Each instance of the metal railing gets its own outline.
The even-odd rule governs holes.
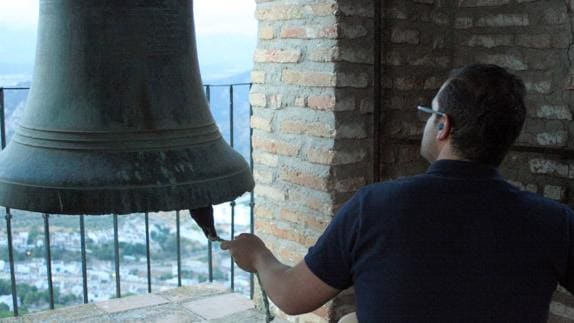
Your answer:
[[[14,316],[19,316],[19,310],[13,239],[13,210],[4,207],[6,226],[6,243],[8,251],[8,259],[10,275],[10,286],[12,297],[12,312]],[[235,131],[234,116],[236,106],[234,96],[234,89],[241,88],[246,90],[245,102],[248,102],[248,93],[252,83],[236,83],[230,84],[203,85],[210,104],[214,88],[227,89],[228,107],[229,118],[228,141],[231,147],[235,147]],[[43,244],[46,267],[49,301],[49,308],[54,309],[55,303],[52,268],[52,252],[50,242],[50,214],[42,214],[44,234]],[[83,303],[88,303],[88,278],[85,219],[85,215],[79,215],[80,244],[81,254],[82,289]],[[115,297],[122,297],[121,289],[120,262],[120,249],[118,223],[118,215],[113,213],[113,229],[114,271],[112,275],[115,279]],[[18,91],[29,90],[29,87],[0,87],[0,142],[2,151],[6,146],[7,140],[5,110],[5,92],[10,91]],[[152,293],[151,260],[149,214],[145,212],[144,216],[145,226],[145,246],[147,277],[147,292]],[[180,211],[175,211],[176,240],[177,286],[182,287],[181,232],[181,226]],[[208,240],[207,249],[208,282],[214,282],[213,263],[213,244]],[[254,193],[251,192],[249,198],[249,232],[254,233]],[[229,238],[233,238],[235,234],[235,215],[236,201],[230,201],[231,225]],[[249,128],[249,149],[248,153],[251,170],[253,173],[252,142],[253,129]],[[233,259],[230,259],[230,288],[235,291],[235,271]],[[254,283],[254,276],[250,273],[249,282],[249,296],[253,299]],[[249,120],[252,114],[252,108],[249,104]],[[215,106],[212,110],[222,108]],[[0,243],[4,238],[0,236]]]

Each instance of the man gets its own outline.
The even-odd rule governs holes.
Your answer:
[[[239,266],[248,272],[257,272],[272,301],[288,315],[311,311],[323,304],[342,290],[354,285],[356,293],[357,316],[360,322],[467,322],[486,321],[509,322],[546,322],[549,304],[557,282],[574,293],[574,213],[568,207],[528,192],[521,191],[507,183],[496,170],[523,127],[526,110],[524,104],[525,87],[521,80],[499,67],[492,65],[470,65],[453,71],[432,102],[432,108],[419,107],[420,111],[429,113],[422,139],[421,155],[432,163],[426,174],[367,186],[361,190],[343,206],[314,247],[310,248],[304,260],[292,268],[280,263],[257,236],[244,234],[229,242],[222,243],[222,249],[229,249]]]

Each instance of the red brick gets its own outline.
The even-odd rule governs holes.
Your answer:
[[[329,179],[324,177],[320,175],[305,173],[301,171],[288,169],[289,168],[282,168],[280,175],[280,179],[284,181],[299,185],[320,191],[324,191],[326,192],[330,190],[331,186]]]
[[[252,116],[251,119],[251,123],[250,123],[252,128],[257,129],[268,132],[272,132],[272,120],[257,116]]]
[[[272,139],[265,139],[255,136],[254,135],[253,142],[253,146],[255,150],[260,150],[281,155],[293,156],[297,155],[299,151],[299,147],[296,145],[286,143],[278,140]]]
[[[282,73],[282,80],[285,84],[294,85],[304,86],[327,87],[337,86],[337,78],[335,73],[329,72],[306,72],[296,71],[285,69]]]
[[[284,133],[295,134],[303,134],[317,137],[326,138],[335,138],[335,129],[324,123],[320,122],[309,122],[293,120],[284,120],[280,125],[280,131]]]
[[[259,49],[255,51],[254,57],[254,61],[260,63],[295,63],[299,61],[301,57],[301,50],[281,49]]]
[[[284,208],[280,210],[279,217],[281,219],[296,224],[303,224],[304,226],[319,232],[325,231],[324,230],[330,221],[327,217],[310,213],[306,214],[306,213],[299,212]]]
[[[309,7],[314,15],[317,16],[328,16],[333,15],[337,12],[338,8],[338,7],[337,3],[323,3],[325,4],[320,4],[310,5]]]
[[[262,40],[270,40],[275,38],[275,32],[273,27],[260,27],[258,33],[258,38]]]
[[[254,209],[255,218],[256,217],[259,219],[273,219],[274,217],[274,211],[268,208],[264,207],[260,205],[256,205]]]
[[[321,110],[327,110],[335,108],[336,104],[336,98],[333,96],[309,96],[307,105],[312,108],[315,108]]]
[[[302,6],[298,5],[287,5],[279,6],[280,5],[266,8],[257,8],[255,14],[256,19],[261,20],[290,20],[303,18],[304,14]]]
[[[285,27],[281,30],[280,37],[285,39],[294,38],[298,38],[302,39],[307,38],[306,28],[304,27],[291,27],[287,26],[289,27]]]
[[[252,82],[257,84],[261,84],[265,83],[265,79],[266,73],[263,71],[255,71],[255,70],[251,72],[251,80]]]

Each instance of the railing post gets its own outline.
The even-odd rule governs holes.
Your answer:
[[[18,309],[18,303],[16,283],[14,263],[13,247],[12,238],[12,232],[11,223],[12,215],[10,209],[6,207],[6,217],[5,215],[7,229],[8,249],[9,262],[11,281],[11,287],[13,306],[13,310],[14,316],[19,316]]]
[[[208,276],[209,282],[213,282],[213,277],[212,250],[212,244],[211,240],[208,239]],[[211,102],[211,87],[210,85],[206,85],[206,96],[208,103],[210,110],[211,108],[210,104]]]
[[[88,303],[88,297],[87,274],[87,269],[86,252],[85,231],[84,214],[80,215],[80,227],[81,249],[82,271],[83,293],[83,303],[86,304]]]
[[[254,208],[255,204],[254,200],[255,198],[253,189],[250,193],[250,204],[249,202],[250,210],[250,233],[254,235]],[[253,151],[253,129],[250,125],[249,155],[250,159],[250,168],[252,175],[254,170]],[[253,299],[254,297],[254,274],[250,272],[250,298]],[[253,114],[253,106],[249,103],[249,116],[251,121]],[[249,91],[251,90],[252,84],[249,84]]]
[[[52,277],[51,254],[50,238],[49,223],[49,214],[43,214],[44,222],[44,239],[45,251],[46,265],[48,284],[49,299],[50,309],[54,309],[54,297]]]
[[[5,118],[5,113],[4,92],[4,88],[0,86],[0,141],[1,149],[4,149],[6,146],[6,137]]]
[[[234,92],[233,85],[229,85],[229,112],[230,134],[230,146],[234,149],[234,98],[233,96]],[[236,204],[235,201],[231,201],[230,205],[231,207],[231,233],[230,240],[233,240],[235,235],[235,208]],[[231,262],[230,267],[230,286],[232,291],[234,291],[234,267],[235,263],[234,262],[233,257],[231,257],[230,262]]]
[[[145,226],[146,234],[145,232],[146,240],[146,248],[147,268],[147,275],[148,293],[151,293],[151,267],[150,246],[149,225],[149,213],[145,211]]]
[[[181,253],[180,232],[180,211],[176,211],[176,235],[177,255],[177,267],[178,283],[178,287],[182,287],[181,270]]]
[[[114,244],[115,266],[115,270],[116,292],[116,296],[117,298],[121,298],[120,266],[119,246],[118,231],[118,218],[117,214],[113,214],[114,236]]]

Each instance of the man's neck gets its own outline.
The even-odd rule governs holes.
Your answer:
[[[467,161],[469,160],[461,157],[453,150],[451,145],[444,145],[440,151],[439,150],[439,154],[436,159],[437,160],[452,160]]]

